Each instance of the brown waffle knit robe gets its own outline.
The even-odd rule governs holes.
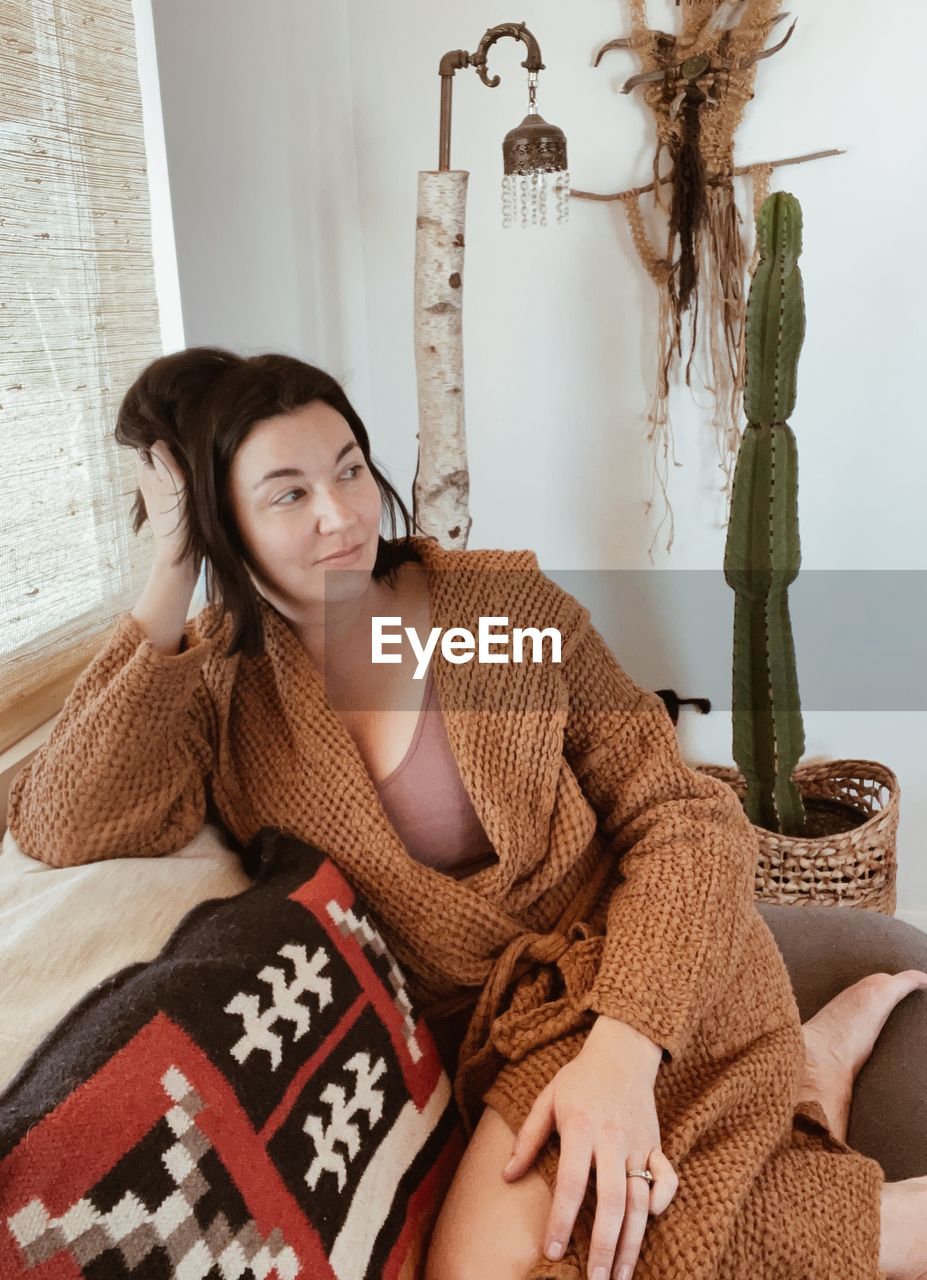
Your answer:
[[[225,658],[230,619],[208,640],[215,603],[186,624],[186,650],[170,657],[156,651],[128,612],[71,693],[47,742],[12,784],[9,826],[25,852],[56,866],[110,857],[168,854],[189,842],[205,821],[207,798],[235,838],[244,844],[264,825],[276,825],[324,848],[367,899],[426,1019],[437,1028],[476,1003],[453,1084],[469,1130],[489,1102],[517,1132],[541,1089],[577,1053],[598,1014],[625,1021],[665,1049],[654,1091],[663,1149],[679,1176],[679,1189],[667,1211],[649,1220],[634,1280],[878,1280],[880,1166],[833,1137],[818,1103],[795,1104],[804,1049],[798,1011],[782,956],[753,902],[756,836],[731,788],[686,766],[662,700],[631,682],[591,623],[588,609],[543,574],[533,551],[447,550],[421,536],[414,540],[429,577],[433,626],[477,629],[479,616],[507,616],[511,627],[558,627],[563,638],[562,663],[507,665],[452,664],[433,657],[435,685],[458,770],[499,861],[460,880],[411,857],[386,816],[373,781],[303,649],[279,612],[262,602],[267,651],[259,659]],[[584,1280],[595,1203],[593,1176],[566,1258],[533,1266],[524,1280]],[[552,1189],[556,1178],[558,1138],[551,1134],[536,1164]]]

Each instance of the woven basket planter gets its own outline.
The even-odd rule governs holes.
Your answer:
[[[792,773],[806,809],[806,824],[803,836],[786,836],[755,826],[759,839],[759,855],[756,872],[756,899],[771,903],[810,904],[868,908],[893,916],[896,905],[896,837],[899,814],[899,784],[893,772],[878,762],[861,760],[834,760],[800,766]],[[697,771],[720,779],[732,787],[742,803],[746,794],[746,782],[738,769],[721,766],[696,766]]]

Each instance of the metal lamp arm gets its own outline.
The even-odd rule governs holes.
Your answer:
[[[500,38],[507,37],[518,39],[526,45],[527,55],[521,65],[531,72],[536,73],[545,68],[537,40],[524,23],[504,23],[488,29],[481,40],[476,53],[471,54],[464,50],[451,50],[443,56],[439,65],[439,74],[441,78],[441,109],[439,147],[439,171],[448,171],[450,167],[450,149],[453,76],[457,70],[472,66],[476,68],[481,79],[487,87],[497,87],[500,82],[500,76],[489,76],[487,63],[488,51]]]
[[[504,23],[487,30],[480,43],[476,54],[472,55],[470,62],[477,69],[481,79],[489,87],[496,87],[500,82],[500,76],[488,77],[487,57],[489,49],[502,37],[510,37],[523,41],[527,48],[527,58],[520,64],[530,71],[537,72],[545,68],[537,40],[524,24]]]

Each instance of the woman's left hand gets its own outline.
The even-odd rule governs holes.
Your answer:
[[[560,1070],[535,1101],[516,1138],[513,1157],[503,1173],[507,1181],[515,1181],[528,1170],[554,1127],[560,1135],[560,1152],[555,1191],[544,1244],[545,1256],[554,1260],[562,1257],[573,1231],[594,1162],[596,1173],[596,1210],[589,1255],[589,1280],[625,1280],[633,1274],[649,1215],[662,1213],[676,1194],[679,1178],[662,1152],[653,1086],[662,1051],[657,1045],[623,1022],[600,1017],[577,1056]],[[652,1185],[642,1178],[625,1176],[628,1169],[648,1169],[655,1175]]]

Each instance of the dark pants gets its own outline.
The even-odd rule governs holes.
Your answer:
[[[788,969],[803,1023],[842,990],[867,975],[878,972],[896,973],[909,968],[927,970],[927,934],[911,925],[871,910],[758,903],[758,910],[774,935]],[[905,997],[889,1016],[871,1054],[856,1078],[846,1140],[848,1145],[879,1162],[889,1182],[927,1174],[927,990],[917,990]]]

